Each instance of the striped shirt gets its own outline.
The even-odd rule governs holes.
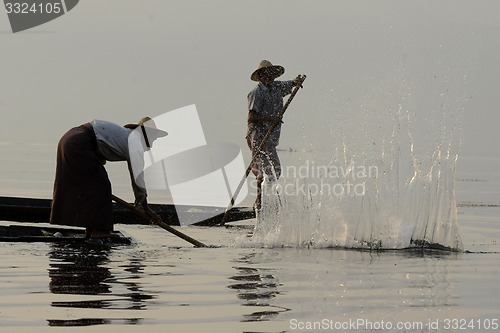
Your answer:
[[[248,108],[249,112],[254,112],[260,115],[274,116],[278,116],[283,107],[283,98],[287,95],[291,93],[293,86],[293,81],[274,81],[272,84],[270,89],[260,81],[248,95]],[[249,120],[247,136],[250,135],[252,131],[257,131],[259,137],[264,137],[272,125],[272,123],[263,121],[255,122],[250,122]],[[279,145],[279,140],[281,129],[281,124],[278,124],[269,138],[269,143],[275,146]]]

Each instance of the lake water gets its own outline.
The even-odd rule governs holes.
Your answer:
[[[245,139],[248,92],[256,85],[249,77],[263,58],[285,67],[284,81],[306,73],[307,79],[284,118],[280,154],[284,166],[300,167],[306,164],[348,166],[353,162],[380,166],[380,177],[370,178],[367,201],[309,201],[306,194],[289,198],[281,215],[265,215],[256,237],[249,237],[258,221],[248,220],[228,228],[183,227],[181,231],[213,247],[198,249],[157,227],[118,224],[115,228],[133,237],[134,245],[108,248],[75,247],[49,244],[0,243],[0,332],[50,332],[54,330],[96,332],[256,332],[498,332],[500,300],[500,186],[499,163],[500,45],[498,41],[500,1],[435,1],[255,1],[251,4],[235,1],[86,0],[60,18],[21,33],[12,34],[7,14],[0,14],[1,73],[0,92],[0,187],[2,196],[51,198],[57,141],[66,130],[95,118],[127,124],[148,115],[152,117],[195,103],[207,142],[232,142],[242,147],[245,160],[249,160]],[[427,234],[427,221],[435,221],[432,230],[454,224],[443,237],[455,236],[455,223],[462,241],[457,252],[429,252],[401,250],[409,241],[403,221],[406,217],[419,234]],[[114,194],[132,202],[128,173],[123,163],[107,163]],[[401,185],[410,178],[398,174],[408,166],[420,171],[415,179],[414,201],[404,197]],[[151,202],[167,202],[168,194],[149,191]],[[455,173],[450,168],[455,154],[459,155]],[[365,245],[365,251],[355,250],[356,240]],[[367,251],[372,246],[386,251]],[[252,205],[251,196],[242,204]],[[350,228],[355,234],[342,233]]]
[[[346,249],[241,247],[235,240],[251,236],[255,220],[242,221],[226,228],[185,227],[180,230],[214,248],[197,248],[155,226],[117,225],[117,229],[133,238],[134,245],[102,248],[56,244],[0,243],[0,331],[47,332],[58,326],[72,332],[85,325],[86,332],[135,332],[139,329],[155,332],[295,332],[371,332],[456,332],[460,331],[481,332],[498,331],[500,287],[498,283],[500,251],[500,216],[498,178],[494,171],[495,159],[464,158],[459,160],[457,174],[458,223],[464,246],[464,252],[424,252],[417,250],[362,251]],[[2,148],[5,158],[3,177],[0,181],[5,195],[40,197],[50,197],[54,165],[52,148],[44,145],[28,145],[16,146],[4,144]],[[127,181],[117,181],[117,194],[126,196],[129,190]],[[293,159],[293,153],[282,153],[284,161]]]

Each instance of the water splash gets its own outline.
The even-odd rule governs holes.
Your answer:
[[[364,118],[347,124],[332,144],[333,158],[324,166],[310,161],[298,168],[306,172],[297,172],[297,168],[284,170],[284,177],[275,183],[263,182],[263,209],[257,213],[257,221],[252,238],[240,238],[235,241],[241,246],[278,247],[308,247],[321,248],[330,247],[372,249],[399,249],[427,247],[461,251],[463,247],[458,228],[454,177],[458,151],[457,138],[460,134],[456,122],[458,118],[448,115],[442,110],[440,122],[430,120],[432,125],[441,124],[441,128],[434,129],[434,138],[426,131],[419,137],[415,128],[417,121],[413,120],[408,106],[412,94],[404,93],[396,110],[389,107],[370,112],[373,105],[379,105],[379,100],[362,106]],[[355,139],[351,133],[361,133],[362,139]]]

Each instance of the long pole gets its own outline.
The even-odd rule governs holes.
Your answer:
[[[221,222],[218,224],[224,225],[229,215],[229,210],[233,207],[238,195],[242,188],[247,178],[250,173],[256,156],[263,150],[267,143],[275,128],[278,126],[279,122],[274,122],[267,132],[261,143],[257,149],[257,154],[253,154],[252,159],[246,170],[244,175],[241,180],[236,190],[233,195],[229,204],[225,211],[224,215]],[[301,81],[294,89],[283,107],[280,111],[278,115],[279,118],[282,118],[285,112],[300,88],[301,88],[303,82],[307,77],[304,75],[299,77]]]
[[[183,239],[197,247],[207,247],[206,245],[198,241],[170,226],[163,222],[153,222],[158,226]],[[145,212],[140,210],[136,208],[132,205],[125,201],[119,198],[112,194],[112,199],[117,203],[128,209],[134,213],[138,216],[143,218],[149,221],[150,219]]]

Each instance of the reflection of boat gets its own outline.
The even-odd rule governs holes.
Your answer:
[[[77,243],[86,241],[84,229],[63,228],[53,227],[30,226],[14,225],[9,225],[7,226],[0,226],[0,242],[52,242],[57,243],[62,242]],[[120,231],[114,231],[112,237],[106,240],[111,244],[120,244],[127,245],[131,244],[131,238],[124,236]]]
[[[0,220],[24,222],[49,222],[51,206],[51,199],[12,197],[0,197]],[[179,225],[179,220],[177,214],[178,211],[183,211],[183,216],[190,215],[194,217],[190,220],[202,222],[194,223],[194,225],[205,226],[215,225],[221,222],[224,214],[225,208],[217,207],[195,206],[166,204],[150,204],[150,207],[162,217],[163,222],[169,225]],[[114,203],[113,210],[113,214],[115,223],[128,224],[141,224],[145,223],[133,213],[126,209]],[[226,222],[236,221],[254,218],[255,214],[252,208],[232,208]],[[214,216],[207,219],[206,216]]]

